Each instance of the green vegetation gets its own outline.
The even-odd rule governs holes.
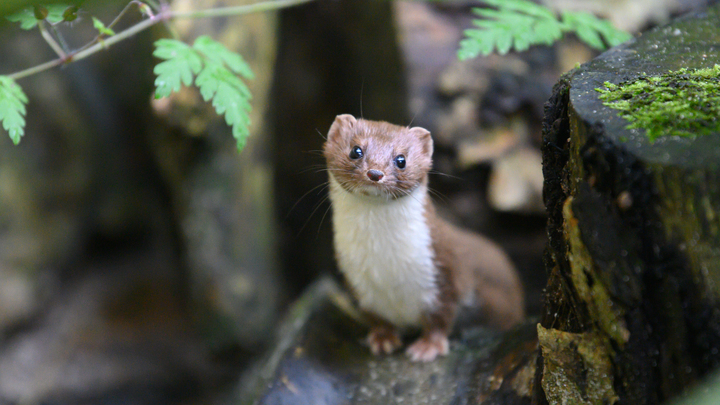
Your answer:
[[[79,9],[78,5],[57,3],[47,0],[50,4],[30,6],[6,18],[26,30],[37,29],[47,43],[57,53],[57,58],[43,64],[5,76],[0,75],[0,121],[16,145],[24,134],[27,98],[16,81],[52,68],[84,59],[159,23],[166,23],[179,18],[202,18],[235,15],[279,9],[309,2],[314,0],[273,0],[242,6],[180,12],[164,7],[155,0],[131,0],[118,16],[109,25],[92,16],[90,20],[98,33],[94,40],[76,49],[70,49],[57,28],[58,24],[66,24],[76,21]],[[250,91],[243,81],[253,79],[253,73],[240,56],[207,37],[203,37],[191,45],[176,40],[162,39],[156,42],[155,56],[164,60],[156,66],[156,97],[165,97],[180,89],[181,85],[198,87],[205,101],[210,101],[218,114],[223,115],[237,141],[238,150],[242,150],[249,134]],[[481,0],[497,9],[475,8],[474,12],[486,19],[473,21],[480,29],[465,30],[467,38],[461,41],[458,56],[461,60],[489,54],[496,49],[501,55],[512,49],[523,51],[535,44],[551,44],[568,32],[575,32],[582,41],[595,48],[603,49],[606,44],[615,45],[630,38],[629,34],[617,30],[609,23],[586,13],[563,12],[560,21],[551,10],[527,0]],[[142,21],[120,32],[116,32],[112,29],[130,9],[137,9],[142,16]]]
[[[51,4],[46,6],[36,6],[32,8],[28,8],[7,17],[8,21],[21,23],[21,29],[28,30],[35,28],[39,22],[44,21],[50,24],[56,24],[61,22],[65,19],[63,15],[68,8],[69,10],[72,6],[65,4]]]
[[[629,121],[628,129],[643,128],[651,142],[662,136],[673,136],[692,137],[720,133],[720,64],[713,67],[698,70],[682,69],[657,76],[644,76],[616,85],[608,82],[604,83],[605,88],[595,89],[601,93],[600,98],[606,106],[620,111],[619,115]]]
[[[10,21],[19,23],[21,29],[29,30],[37,28],[44,39],[57,55],[57,59],[10,75],[0,75],[0,121],[14,143],[18,144],[24,134],[26,107],[28,99],[16,81],[58,66],[81,60],[132,36],[158,23],[166,23],[177,18],[199,18],[227,16],[274,10],[309,2],[314,0],[277,0],[261,2],[249,5],[182,12],[173,11],[154,0],[139,1],[132,0],[108,26],[95,17],[90,18],[97,33],[97,38],[75,50],[70,50],[56,26],[77,20],[78,6],[58,3],[28,7],[6,18]],[[226,123],[230,126],[240,151],[244,148],[249,132],[251,106],[249,102],[252,96],[243,79],[249,80],[254,77],[253,72],[240,55],[229,50],[219,43],[206,36],[200,36],[192,46],[178,40],[162,39],[156,41],[153,55],[162,60],[153,70],[157,76],[155,97],[166,97],[180,89],[181,85],[189,86],[193,84],[198,88],[205,101],[210,101],[218,114],[224,116]],[[136,7],[142,17],[142,21],[116,34],[113,28],[129,10]]]
[[[17,145],[24,134],[26,108],[25,106],[28,102],[27,98],[20,87],[16,84],[14,80],[5,76],[0,76],[0,120],[3,124],[3,128],[8,132],[13,143]]]
[[[247,86],[236,76],[239,75],[247,79],[252,79],[254,75],[250,68],[240,55],[230,51],[221,44],[206,36],[200,36],[191,47],[181,41],[166,39],[157,40],[153,55],[165,61],[156,65],[154,72],[157,76],[155,98],[165,97],[180,90],[181,83],[189,87],[193,81],[193,75],[197,75],[195,83],[205,101],[212,100],[212,104],[219,115],[225,114],[226,123],[232,127],[233,136],[237,139],[238,150],[243,150],[249,133],[250,117],[249,119],[251,93]]]
[[[518,51],[527,50],[530,46],[540,44],[551,45],[558,40],[566,33],[575,33],[579,39],[595,49],[604,50],[606,45],[614,46],[626,41],[632,37],[629,33],[614,28],[611,23],[584,12],[563,12],[559,19],[550,9],[527,0],[480,0],[484,3],[498,9],[482,8],[474,8],[473,12],[484,18],[472,22],[481,29],[471,29],[465,30],[466,39],[461,41],[457,56],[461,60],[471,59],[481,54],[487,56],[495,50],[500,54],[505,54],[511,49]]]

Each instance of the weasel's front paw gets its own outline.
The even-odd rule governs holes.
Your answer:
[[[410,357],[412,361],[419,361],[428,362],[434,360],[438,355],[443,356],[448,354],[449,350],[449,344],[447,336],[444,333],[437,331],[425,334],[414,343],[406,349],[406,354]]]
[[[367,342],[373,355],[378,355],[382,353],[390,354],[402,345],[400,337],[396,330],[394,328],[387,326],[373,326],[370,331],[367,338]]]

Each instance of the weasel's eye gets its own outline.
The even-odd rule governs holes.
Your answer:
[[[357,159],[361,158],[363,156],[363,152],[361,148],[358,146],[354,146],[351,151],[349,155],[350,158],[354,160]]]
[[[400,169],[404,169],[406,165],[406,160],[404,156],[402,155],[398,155],[394,160],[396,166]]]

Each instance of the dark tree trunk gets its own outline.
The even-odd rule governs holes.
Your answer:
[[[269,116],[274,174],[275,213],[280,220],[278,257],[293,297],[298,294],[319,274],[326,273],[335,268],[326,189],[321,186],[327,179],[324,159],[319,152],[331,123],[338,114],[348,113],[361,117],[398,123],[409,122],[402,56],[397,40],[391,2],[356,0],[324,0],[285,10],[279,14],[279,39],[276,72],[271,95]]]
[[[682,19],[668,26],[657,28],[565,75],[557,85],[546,111],[543,146],[546,205],[549,213],[548,231],[550,239],[545,263],[549,273],[545,310],[538,328],[541,352],[537,373],[534,403],[560,403],[560,398],[576,403],[656,404],[680,392],[718,364],[720,341],[720,138],[715,134],[692,139],[669,137],[650,143],[643,130],[626,130],[628,122],[600,102],[596,89],[606,81],[616,83],[644,75],[658,75],[671,70],[712,67],[718,59],[720,36],[720,7]]]

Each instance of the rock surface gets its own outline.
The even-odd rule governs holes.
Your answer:
[[[529,404],[537,350],[537,337],[534,323],[525,324],[503,335],[480,327],[463,329],[451,341],[451,353],[430,363],[413,363],[402,352],[387,356],[374,357],[362,342],[367,332],[367,327],[360,321],[348,295],[329,279],[322,279],[313,285],[291,309],[289,317],[283,325],[277,345],[268,359],[255,369],[250,371],[234,403],[273,405],[310,404],[314,405],[359,404]]]

